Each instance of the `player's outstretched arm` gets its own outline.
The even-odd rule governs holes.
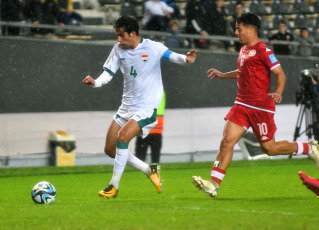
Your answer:
[[[233,79],[237,78],[237,70],[231,71],[232,72],[222,73],[216,69],[212,68],[207,71],[208,76],[207,77],[212,79],[216,78],[225,79]]]
[[[189,51],[186,56],[186,61],[187,63],[191,63],[195,62],[197,55],[197,50],[193,49]]]
[[[82,84],[84,84],[88,85],[92,87],[95,85],[95,80],[89,75],[87,76],[86,76],[82,82]]]
[[[95,88],[100,87],[106,84],[110,81],[112,80],[113,76],[108,73],[107,71],[103,71],[103,72],[95,81],[89,74],[82,82],[82,83],[90,86]]]
[[[187,55],[181,54],[168,50],[165,52],[161,60],[168,60],[173,63],[176,63],[182,65],[186,63],[191,63],[195,62],[196,56],[197,56],[197,52],[194,48],[187,53]],[[167,59],[167,55],[169,58]]]
[[[284,90],[286,79],[285,75],[281,67],[282,66],[279,66],[272,70],[272,72],[275,76],[277,78],[276,85],[276,89],[274,93],[269,93],[268,96],[272,98],[277,103],[281,103],[282,99],[282,94]]]

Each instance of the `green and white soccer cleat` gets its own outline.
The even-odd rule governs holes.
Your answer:
[[[219,186],[218,184],[208,180],[204,180],[199,176],[192,176],[192,182],[195,186],[197,188],[200,190],[204,191],[208,196],[212,197],[216,197],[218,192]]]
[[[312,140],[308,142],[308,143],[310,147],[311,148],[309,153],[308,155],[314,162],[319,169],[319,148],[318,141],[314,140]]]

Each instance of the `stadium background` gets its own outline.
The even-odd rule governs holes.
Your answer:
[[[206,78],[206,68],[217,65],[224,70],[234,69],[237,53],[218,50],[200,51],[197,64],[186,68],[163,62],[164,83],[169,95],[168,108],[166,114],[161,174],[164,179],[164,190],[159,196],[143,174],[129,167],[122,179],[120,196],[114,200],[101,200],[96,193],[112,174],[112,160],[102,153],[106,129],[121,100],[121,77],[116,77],[108,86],[95,90],[84,87],[80,82],[87,73],[97,76],[108,53],[115,41],[110,29],[106,31],[103,18],[108,14],[107,23],[117,16],[119,4],[102,10],[80,10],[85,17],[85,25],[99,25],[99,37],[103,42],[92,40],[87,42],[54,40],[49,41],[28,39],[26,33],[18,38],[0,37],[0,191],[0,221],[1,229],[33,229],[41,222],[41,229],[195,229],[318,229],[318,204],[313,193],[302,186],[297,174],[300,170],[314,176],[318,176],[318,170],[309,159],[294,159],[247,161],[233,161],[217,198],[211,200],[201,192],[194,189],[190,181],[191,175],[199,175],[208,178],[211,165],[217,151],[222,132],[224,116],[233,102],[236,92],[236,84],[230,81],[212,81]],[[294,93],[299,87],[300,71],[319,62],[317,57],[305,59],[277,56],[281,61],[288,78],[283,104],[278,106],[275,118],[278,125],[277,139],[292,137],[299,109],[294,103]],[[48,132],[62,129],[76,136],[76,167],[22,167],[27,166],[43,166],[48,164]],[[30,197],[30,191],[34,184],[44,180],[52,182],[58,191],[58,197],[54,205],[44,206],[34,205]],[[121,0],[74,0],[77,9],[81,8],[79,3],[100,1],[115,2]],[[276,1],[243,1],[248,8],[253,2],[269,4]],[[236,145],[235,160],[242,157]],[[86,26],[77,28],[93,31],[98,29]],[[318,13],[307,15],[316,20]],[[185,4],[185,0],[175,0],[179,4]],[[314,44],[314,52],[318,57],[316,50],[319,44]],[[288,14],[291,23],[295,15]],[[27,24],[23,22],[22,26],[25,33]],[[77,166],[89,164],[100,164],[95,166]],[[284,0],[290,4],[298,0]],[[144,0],[131,0],[142,4]],[[165,163],[163,162],[187,162],[191,163]],[[271,20],[272,15],[263,15]],[[129,149],[134,149],[134,140]],[[227,0],[228,7],[233,1]],[[188,50],[175,50],[184,53]],[[276,7],[280,10],[288,8]],[[105,210],[113,210],[106,214]]]
[[[25,38],[12,38],[1,37],[0,42],[1,77],[0,106],[0,154],[2,161],[1,166],[23,166],[46,165],[49,150],[48,137],[48,131],[63,130],[76,136],[76,144],[77,164],[112,164],[111,160],[102,155],[106,130],[116,110],[120,104],[122,92],[122,79],[120,72],[116,74],[112,82],[100,89],[92,89],[81,84],[82,79],[89,74],[96,77],[101,73],[103,64],[113,46],[107,42],[95,42],[54,40],[50,41]],[[162,72],[164,84],[167,95],[167,107],[163,145],[163,154],[162,161],[166,162],[175,161],[209,161],[213,159],[218,149],[224,123],[223,118],[234,101],[237,92],[235,81],[228,81],[212,80],[206,78],[206,70],[214,66],[222,71],[228,71],[236,68],[237,53],[217,51],[204,51],[200,50],[195,65],[181,66],[166,62],[162,62]],[[300,71],[306,68],[310,68],[319,61],[317,57],[307,58],[278,56],[287,77],[287,81],[283,104],[277,107],[276,119],[278,126],[277,139],[292,139],[299,108],[295,104],[295,92],[299,89]],[[134,152],[134,140],[130,145],[130,150]],[[186,53],[186,49],[176,49],[177,52]],[[235,157],[241,158],[241,154],[237,153]],[[173,153],[175,157],[168,157]]]

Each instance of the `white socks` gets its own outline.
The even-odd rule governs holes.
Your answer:
[[[129,153],[128,149],[124,149],[116,148],[116,155],[114,163],[113,174],[112,180],[111,180],[110,184],[111,184],[118,190],[121,177],[123,173],[128,160],[129,154]]]
[[[133,154],[129,152],[129,155],[127,163],[128,165],[137,169],[141,171],[148,177],[150,176],[151,172],[151,170],[148,164],[142,161],[134,155]]]
[[[147,164],[139,159],[131,153],[129,152],[128,147],[128,143],[118,142],[117,141],[116,147],[117,145],[116,151],[116,155],[114,163],[113,174],[112,181],[108,184],[112,184],[118,191],[121,177],[124,171],[126,164],[127,164],[141,171],[148,177],[150,176],[151,170],[148,164]]]

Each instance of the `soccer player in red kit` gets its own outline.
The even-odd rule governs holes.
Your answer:
[[[212,79],[216,78],[225,79],[237,79],[238,92],[235,104],[228,113],[225,118],[226,122],[224,128],[223,135],[217,157],[211,172],[211,180],[205,180],[198,176],[193,176],[192,181],[195,186],[212,197],[217,196],[218,190],[232,159],[234,146],[250,127],[251,127],[260,144],[262,150],[267,154],[271,156],[278,155],[287,155],[292,154],[296,155],[307,154],[315,163],[319,168],[319,149],[318,142],[314,140],[307,143],[297,142],[289,142],[285,140],[276,141],[274,137],[277,128],[274,121],[275,106],[275,102],[280,103],[282,100],[282,94],[284,89],[286,78],[279,62],[272,51],[266,46],[265,42],[259,40],[257,33],[260,26],[260,20],[254,13],[243,13],[236,21],[236,31],[235,33],[239,40],[244,46],[241,48],[237,63],[237,69],[231,72],[223,73],[213,68],[207,71],[208,77]],[[276,78],[276,88],[274,92],[270,92],[271,72]]]
[[[301,171],[298,173],[300,178],[303,182],[304,185],[307,186],[308,189],[314,192],[317,196],[318,199],[319,197],[319,180],[315,178],[310,177],[306,174],[303,172]]]

